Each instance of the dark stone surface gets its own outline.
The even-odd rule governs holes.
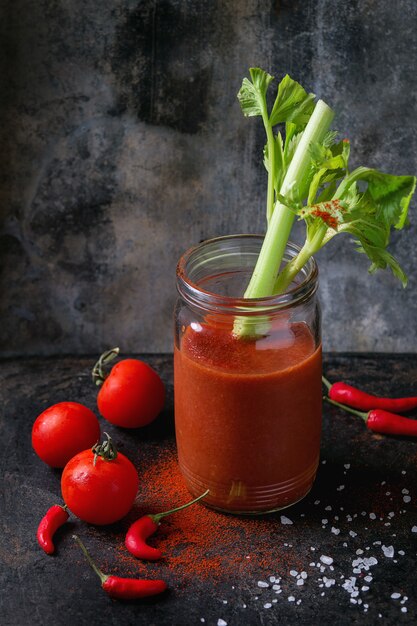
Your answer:
[[[1,412],[0,501],[1,521],[0,548],[1,626],[116,624],[122,626],[133,624],[186,626],[201,623],[216,626],[221,618],[230,626],[265,624],[416,624],[417,602],[415,575],[417,544],[415,503],[417,498],[416,441],[370,434],[357,419],[325,407],[322,447],[322,461],[314,488],[304,501],[283,512],[294,524],[282,525],[279,514],[263,518],[262,535],[250,529],[257,525],[247,518],[247,533],[236,533],[235,556],[241,555],[242,563],[232,575],[210,579],[174,576],[168,562],[149,565],[149,575],[165,577],[171,590],[163,597],[138,603],[111,602],[107,597],[70,538],[76,528],[100,565],[108,571],[129,575],[136,560],[127,556],[121,563],[117,556],[126,523],[107,528],[96,528],[74,521],[57,534],[57,555],[49,558],[38,548],[35,537],[37,523],[49,506],[60,500],[59,471],[48,469],[36,456],[30,446],[31,426],[36,415],[53,402],[75,399],[95,409],[95,391],[90,382],[91,357],[69,357],[65,358],[5,360],[1,364]],[[416,387],[417,369],[415,355],[328,355],[325,359],[325,371],[331,380],[344,379],[376,393],[404,395]],[[172,356],[165,355],[145,357],[162,375],[169,389],[166,411],[153,425],[140,431],[125,432],[101,421],[118,442],[121,448],[143,471],[173,445]],[[246,552],[265,549],[265,541],[276,558],[274,571],[261,569],[248,575],[243,566]],[[341,585],[352,575],[358,580],[360,606],[350,602],[350,595]],[[378,559],[366,573],[354,574],[352,562],[359,556]],[[270,575],[281,576],[282,595],[258,586],[258,581],[269,581]],[[323,573],[310,565],[322,555],[332,556],[334,564]],[[304,585],[298,587],[292,569],[309,573]],[[223,559],[230,558],[221,542],[212,548]],[[395,547],[394,558],[384,556],[382,545]],[[328,588],[322,587],[324,575],[336,582]],[[141,486],[141,497],[146,506],[147,484]],[[187,550],[187,537],[179,537],[179,544]],[[364,576],[372,574],[371,582],[364,581]],[[300,604],[287,601],[293,595]],[[400,593],[398,600],[391,598],[392,593]],[[405,492],[412,500],[404,502]],[[168,526],[168,533],[177,526]]]
[[[102,0],[98,11],[96,1],[4,0],[0,8],[1,142],[0,193],[3,228],[0,234],[0,289],[4,295],[0,304],[0,353],[5,356],[97,353],[118,342],[125,351],[165,352],[171,349],[171,314],[175,297],[174,274],[176,261],[185,249],[205,238],[239,232],[264,232],[265,176],[262,166],[263,129],[258,121],[243,119],[235,96],[249,66],[260,65],[279,77],[287,72],[336,108],[339,132],[352,138],[352,164],[373,166],[397,173],[417,172],[417,127],[415,115],[417,87],[417,4],[412,0],[353,0],[302,0],[282,1]],[[319,255],[325,327],[324,347],[331,350],[412,351],[417,350],[416,227],[413,217],[411,231],[394,235],[391,248],[410,275],[410,288],[405,292],[388,272],[368,277],[366,259],[356,254],[347,238],[340,238]],[[300,227],[293,236],[300,242]]]

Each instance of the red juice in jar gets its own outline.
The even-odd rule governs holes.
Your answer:
[[[261,324],[262,335],[237,336],[233,331],[234,321],[241,311],[233,298],[215,295],[206,288],[214,289],[212,276],[209,280],[201,279],[199,285],[193,284],[193,298],[200,289],[202,301],[200,308],[186,298],[191,294],[184,293],[177,314],[181,325],[178,329],[174,358],[175,394],[175,417],[179,464],[189,490],[197,496],[209,488],[205,503],[226,512],[255,514],[284,508],[300,500],[312,487],[319,460],[322,394],[321,387],[321,344],[319,338],[318,306],[313,303],[315,291],[311,284],[317,273],[314,262],[307,282],[294,287],[290,303],[271,302],[266,324]],[[215,284],[226,281],[230,272],[216,274]],[[206,248],[204,266],[207,273],[210,265]],[[217,264],[220,256],[217,249],[213,254]]]

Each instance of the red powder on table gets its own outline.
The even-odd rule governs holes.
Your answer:
[[[277,545],[279,538],[275,535],[281,532],[291,542],[292,533],[288,536],[291,527],[281,525],[279,516],[251,517],[239,517],[226,515],[207,508],[199,503],[162,520],[161,526],[148,543],[162,550],[165,559],[152,564],[138,560],[131,556],[121,540],[118,547],[118,557],[125,565],[129,564],[130,574],[136,576],[165,576],[183,583],[195,578],[217,580],[239,577],[243,574],[262,575],[278,574],[290,563],[295,566],[293,551],[281,550]],[[157,456],[149,468],[142,473],[138,497],[139,507],[135,508],[135,515],[129,515],[129,523],[148,513],[156,513],[171,509],[192,499],[185,485],[178,465],[175,446],[156,451]]]

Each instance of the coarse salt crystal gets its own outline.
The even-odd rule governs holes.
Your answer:
[[[382,550],[386,558],[393,558],[394,554],[394,548],[392,545],[387,547],[388,546],[382,545]]]
[[[343,484],[337,487],[337,491],[342,491],[345,487],[345,485]]]
[[[338,529],[334,527],[332,527],[331,530],[332,533],[336,535],[339,535],[340,533],[340,529]]]
[[[376,518],[376,514],[372,512],[372,513],[369,514],[369,518],[373,520],[377,519]]]
[[[356,537],[357,535],[357,533],[351,530],[350,529],[349,534],[351,537]]]
[[[307,579],[308,575],[306,571],[302,571],[300,575],[302,579],[305,579],[303,580]]]
[[[405,495],[403,498],[404,503],[408,503],[411,502],[411,497],[409,495]]]
[[[397,592],[395,592],[391,594],[391,599],[399,599],[401,596],[401,594]]]
[[[258,581],[258,587],[265,588],[267,588],[269,586],[267,582],[263,581]]]
[[[316,500],[314,503],[314,505],[316,505],[320,504],[320,500]]]
[[[333,558],[330,557],[325,555],[321,555],[323,556],[320,556],[320,561],[326,565],[331,565],[333,562]]]
[[[365,558],[359,557],[358,558],[353,560],[352,565],[354,574],[355,573],[361,573],[361,569],[362,570],[368,571],[370,567],[377,564],[378,562],[376,558],[374,557]]]
[[[294,602],[295,601],[295,597],[294,596],[290,596],[286,599],[290,602]]]
[[[272,603],[265,603],[264,606],[265,609],[268,609],[272,607]]]
[[[217,624],[217,626],[227,626],[227,622],[220,618],[219,617]]]
[[[325,525],[328,523],[328,519],[322,519],[321,522],[324,526]]]
[[[276,584],[275,583],[272,587],[273,590],[278,590],[280,589],[280,585]]]
[[[404,556],[405,554],[406,553],[402,550],[399,550],[398,553],[400,556]]]
[[[281,519],[281,524],[286,525],[292,525],[293,523],[294,522],[287,517],[283,515],[281,515],[280,521]]]
[[[229,602],[227,600],[223,600],[223,604],[227,604]]]
[[[294,577],[296,577],[298,573],[296,570],[290,570],[290,575]]]
[[[297,586],[301,586],[304,585],[304,580],[301,578],[299,578],[296,582]]]
[[[327,511],[331,511],[332,509],[333,508],[329,505],[325,507],[326,512]]]
[[[409,490],[407,488],[403,488],[401,493],[404,494],[409,494]]]
[[[349,464],[344,464],[344,468],[347,470],[350,469],[351,465],[348,463]]]
[[[405,613],[407,612],[407,607],[402,607],[401,610],[404,614]]]
[[[275,582],[276,579],[275,576],[271,576],[270,575],[269,580],[271,583]]]

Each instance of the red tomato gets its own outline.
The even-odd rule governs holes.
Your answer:
[[[61,402],[50,407],[40,414],[34,422],[32,430],[32,446],[39,457],[50,466],[63,468],[72,457],[79,452],[93,446],[100,439],[100,428],[98,420],[94,413],[84,405],[74,402]]]
[[[119,520],[127,514],[131,508],[135,499],[139,482],[137,471],[129,459],[121,453],[117,453],[117,457],[111,460],[107,460],[98,455],[94,466],[94,451],[86,450],[73,457],[65,467],[61,479],[61,487],[63,499],[70,510],[82,520],[93,524],[102,525],[110,524]]]
[[[114,425],[130,428],[135,428],[147,425],[155,419],[162,409],[165,401],[165,390],[164,385],[160,377],[150,366],[143,362],[135,359],[125,359],[116,364],[112,369],[109,375],[104,381],[98,395],[97,401],[99,410],[102,416]]]

